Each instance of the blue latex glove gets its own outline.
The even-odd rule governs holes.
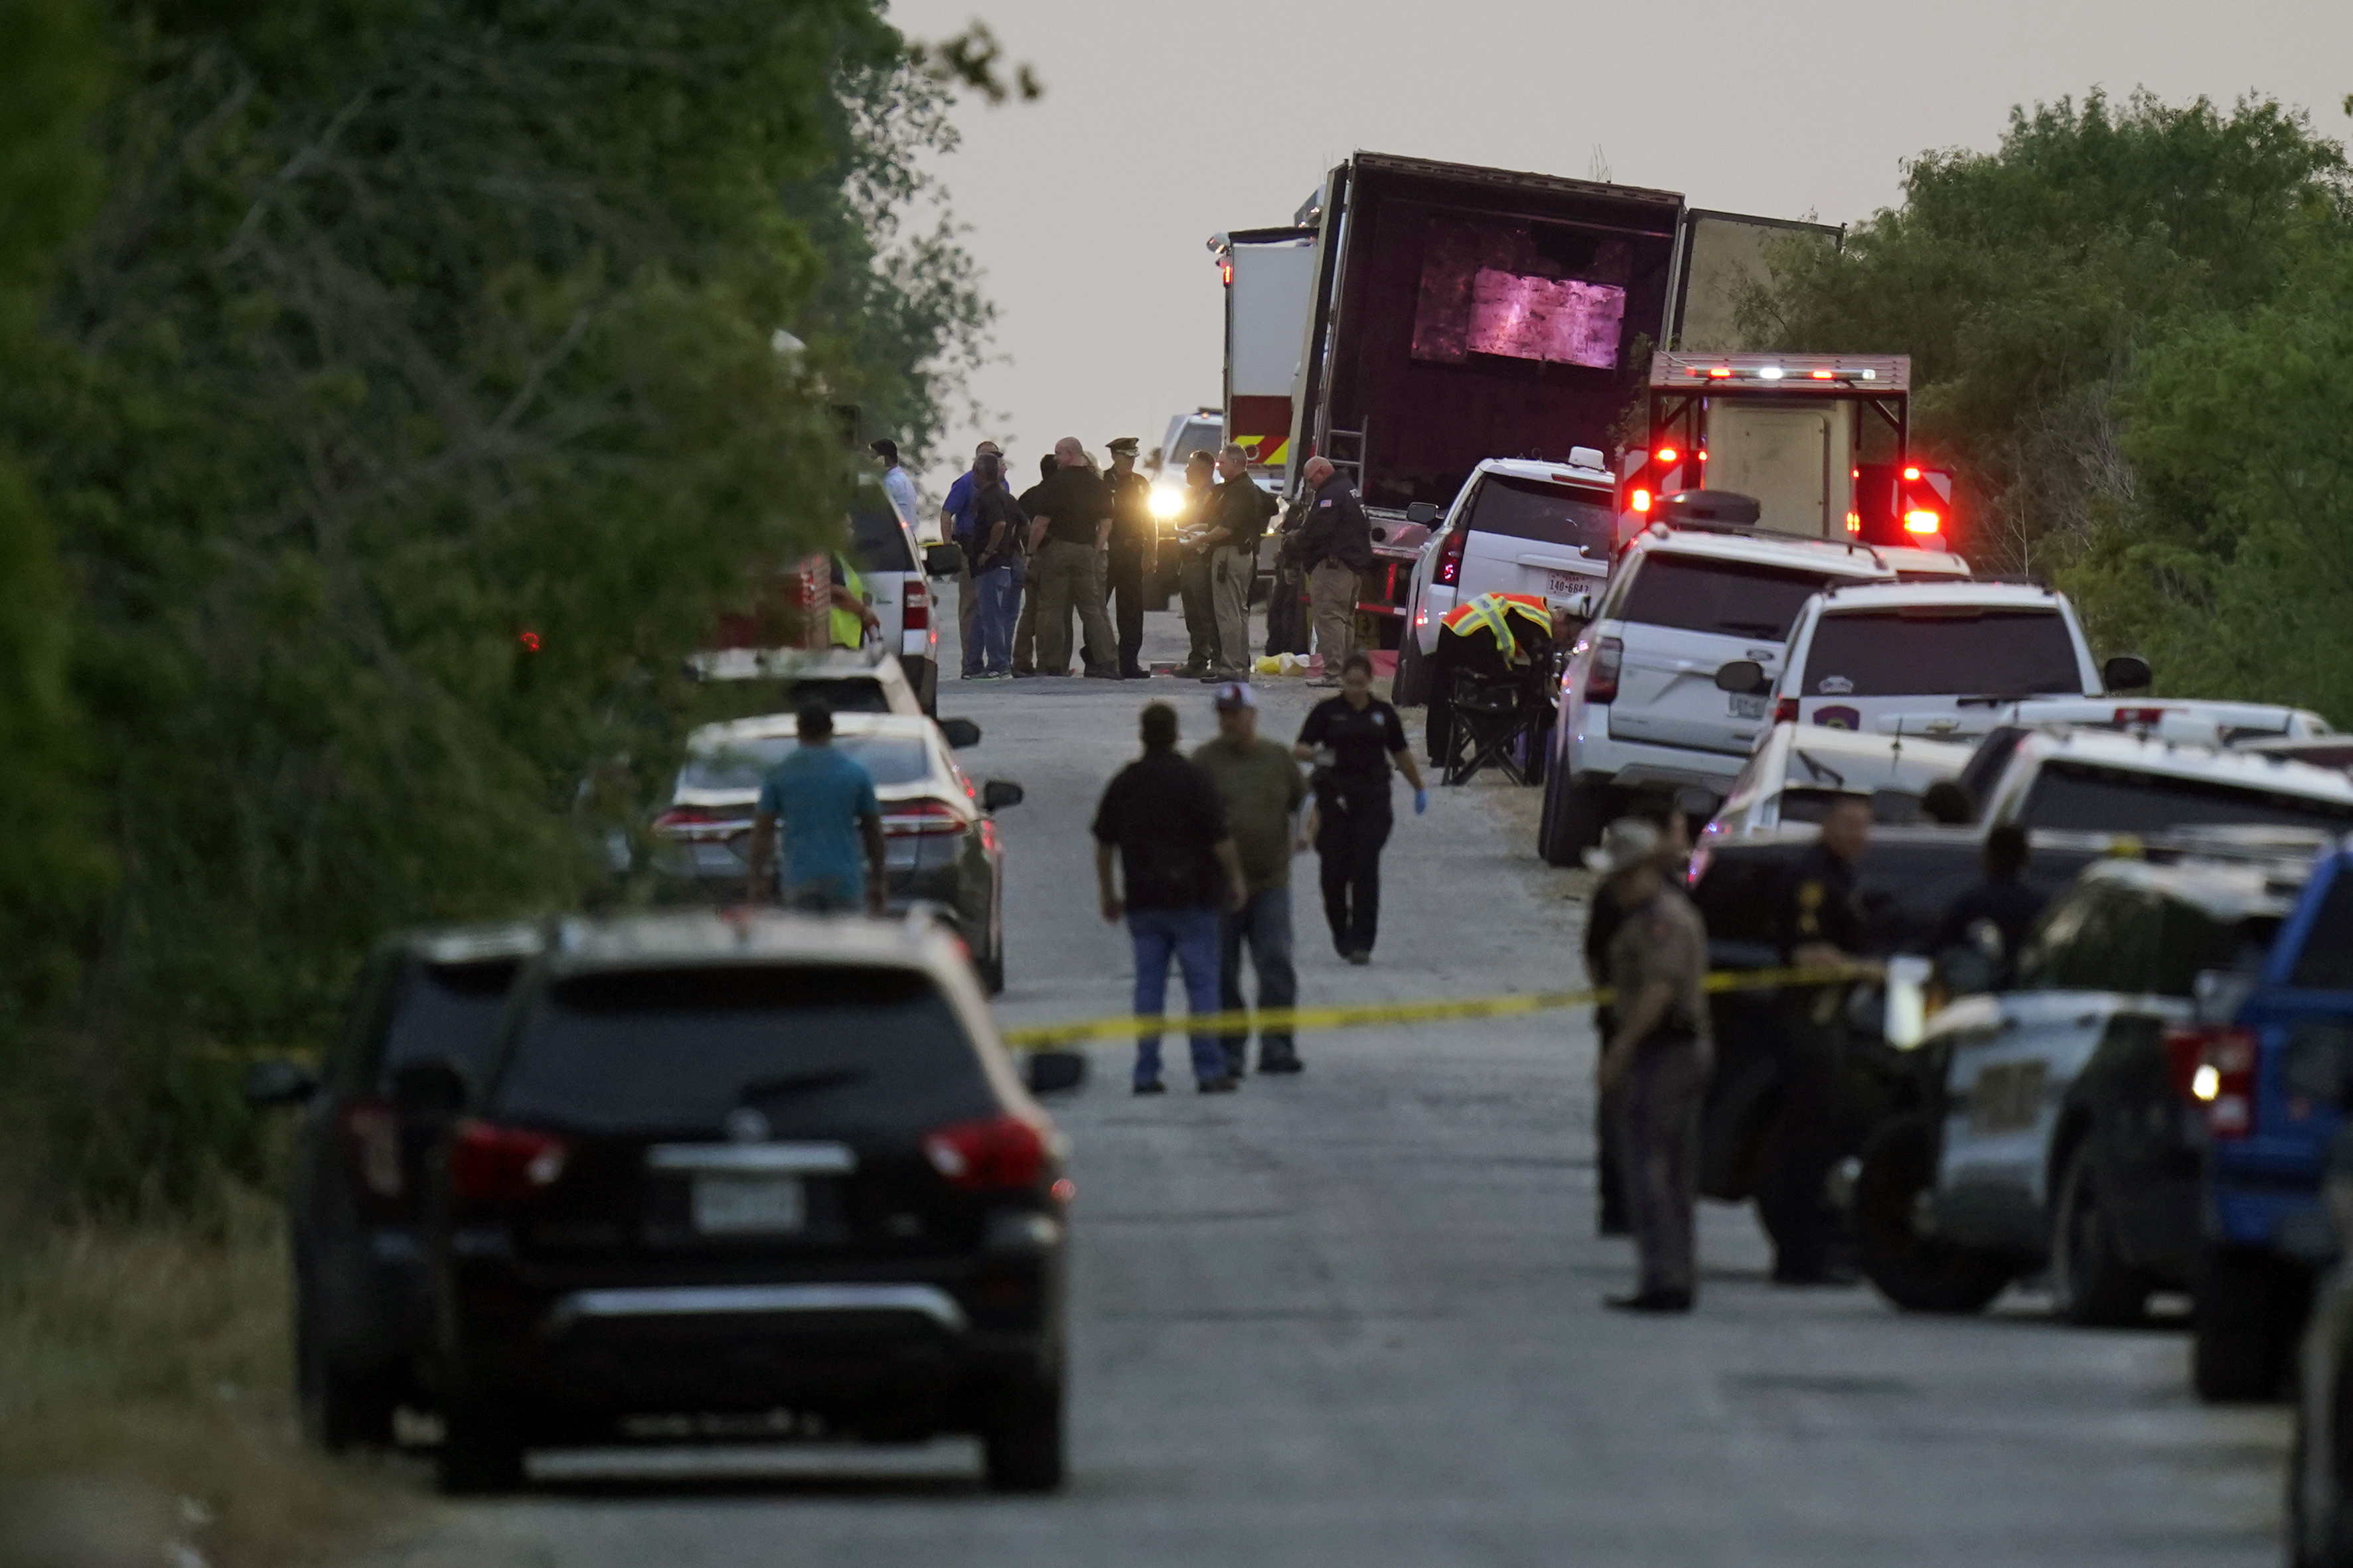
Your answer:
[[[1414,807],[1417,816],[1427,813],[1430,798],[1427,787],[1418,787],[1415,792]]]

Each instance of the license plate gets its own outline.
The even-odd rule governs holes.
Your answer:
[[[1546,594],[1548,597],[1565,598],[1590,591],[1594,586],[1597,580],[1580,574],[1563,572],[1549,572],[1547,575]]]
[[[802,1180],[792,1176],[730,1176],[708,1175],[696,1178],[692,1185],[691,1208],[695,1230],[708,1234],[788,1233],[800,1231],[806,1226],[806,1202]]]
[[[1731,718],[1762,720],[1767,714],[1767,698],[1762,695],[1747,694],[1732,694],[1729,698]]]

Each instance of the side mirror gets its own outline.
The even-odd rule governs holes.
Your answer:
[[[934,579],[954,576],[963,569],[965,559],[962,548],[951,542],[925,546],[923,559],[925,574]]]
[[[988,780],[984,783],[982,790],[982,805],[985,811],[994,812],[1006,807],[1021,804],[1025,797],[1024,788],[1019,783],[1008,780]]]
[[[2110,693],[2126,692],[2145,689],[2153,683],[2153,672],[2145,658],[2131,655],[2120,655],[2107,659],[2102,667],[2102,676],[2106,691]]]
[[[982,731],[975,721],[965,718],[953,717],[935,721],[944,739],[951,748],[959,749],[977,744],[982,737]]]
[[[1592,619],[1596,606],[1594,595],[1588,591],[1573,594],[1567,598],[1564,611],[1571,619],[1587,622]]]
[[[1743,659],[1732,661],[1721,667],[1715,675],[1715,685],[1721,690],[1736,695],[1757,695],[1770,689],[1762,666],[1757,661]]]
[[[1032,1094],[1050,1094],[1073,1090],[1083,1085],[1088,1072],[1089,1059],[1083,1053],[1069,1050],[1039,1050],[1030,1054],[1025,1062],[1024,1077],[1027,1087]]]
[[[1409,503],[1406,510],[1407,522],[1427,526],[1433,526],[1438,522],[1440,516],[1438,509],[1433,503],[1422,502]]]
[[[300,1063],[281,1058],[252,1062],[246,1068],[240,1084],[242,1096],[249,1106],[259,1109],[295,1106],[308,1102],[321,1088],[317,1076]]]
[[[416,1125],[453,1117],[465,1107],[470,1091],[467,1075],[456,1064],[442,1058],[409,1063],[394,1073],[390,1099],[403,1121]]]

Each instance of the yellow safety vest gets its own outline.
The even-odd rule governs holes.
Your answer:
[[[1448,612],[1441,619],[1441,627],[1461,636],[1472,636],[1481,629],[1490,631],[1502,656],[1508,661],[1517,655],[1517,640],[1510,622],[1514,615],[1527,616],[1549,631],[1551,616],[1545,602],[1531,595],[1490,593],[1482,594]]]
[[[832,646],[856,650],[862,646],[865,629],[863,616],[829,602],[829,626]],[[871,604],[863,579],[844,555],[837,553],[832,558],[833,568],[841,574],[842,584],[862,604]]]

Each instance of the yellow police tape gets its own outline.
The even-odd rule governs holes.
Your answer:
[[[1000,1037],[1010,1049],[1033,1050],[1092,1039],[1131,1038],[1141,1033],[1245,1034],[1252,1031],[1284,1033],[1514,1016],[1609,1003],[1613,995],[1609,987],[1546,991],[1465,998],[1441,998],[1342,1006],[1225,1012],[1195,1017],[1181,1015],[1161,1017],[1124,1015],[1004,1030]],[[1850,965],[1713,973],[1703,978],[1703,989],[1711,994],[1833,984],[1882,977],[1882,965]]]

